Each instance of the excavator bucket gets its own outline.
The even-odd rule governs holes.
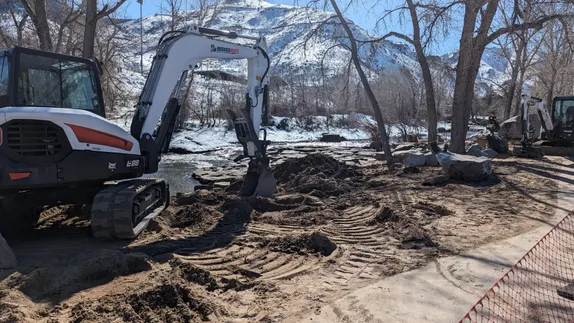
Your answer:
[[[277,183],[276,179],[271,171],[266,168],[259,170],[248,170],[248,173],[245,175],[243,185],[240,191],[240,196],[245,197],[261,196],[264,197],[272,197],[276,191],[277,187]]]
[[[271,171],[267,169],[263,169],[260,174],[257,185],[254,195],[257,196],[268,197],[272,197],[275,192],[277,188],[277,183],[276,179]]]

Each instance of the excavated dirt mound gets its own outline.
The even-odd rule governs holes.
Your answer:
[[[330,208],[321,199],[314,196],[297,193],[292,194],[280,195],[273,198],[263,198],[261,197],[250,199],[250,203],[256,212],[253,218],[260,223],[283,225],[314,226],[325,224],[338,217],[338,213]]]
[[[216,220],[222,216],[222,213],[199,203],[193,203],[193,204],[181,206],[175,209],[168,217],[164,217],[167,221],[168,225],[173,228],[179,228],[192,227],[197,225],[202,226],[208,226],[213,224]]]
[[[37,269],[26,275],[12,275],[0,285],[9,288],[16,288],[34,300],[47,300],[56,301],[95,284],[101,284],[112,280],[116,277],[149,270],[151,267],[145,255],[137,254],[124,254],[116,250],[102,249],[82,254],[57,265]]]
[[[363,175],[359,169],[348,165],[329,156],[321,154],[311,154],[301,158],[293,159],[288,160],[274,168],[273,172],[279,186],[286,191],[302,193],[322,198],[329,196],[335,196],[350,192],[355,187],[359,185],[360,179]]]
[[[409,225],[405,229],[401,230],[402,232],[400,237],[401,243],[401,248],[408,249],[435,248],[438,248],[438,245],[436,244],[425,230],[415,225]]]
[[[176,283],[166,280],[160,284],[143,290],[132,291],[126,295],[116,295],[104,297],[96,302],[80,302],[72,308],[72,319],[76,322],[88,321],[95,322],[108,322],[116,320],[128,322],[191,322],[206,321],[217,307],[205,299],[201,293],[197,293],[182,283]]]

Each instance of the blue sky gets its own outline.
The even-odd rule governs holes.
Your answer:
[[[345,12],[346,16],[364,29],[375,35],[386,33],[389,29],[384,27],[376,29],[376,25],[381,12],[388,8],[393,8],[402,3],[402,0],[379,0],[377,5],[373,6],[374,1],[366,0],[358,0],[354,6],[346,9]],[[455,51],[458,46],[458,38],[460,34],[456,32],[445,39],[439,42],[429,49],[431,54],[440,54]],[[160,11],[162,0],[144,0],[143,11],[143,16],[152,15]],[[128,0],[128,4],[125,9],[128,16],[132,18],[139,18],[140,10],[140,5],[134,0]],[[406,20],[401,25],[397,17],[393,20],[390,24],[395,31],[410,34],[411,29],[409,28],[410,21]],[[266,0],[267,2],[284,4],[289,5],[296,5],[298,0]],[[185,9],[187,1],[191,7],[192,0],[183,0]],[[305,5],[307,0],[299,0],[299,5]],[[340,2],[340,7],[344,2]]]

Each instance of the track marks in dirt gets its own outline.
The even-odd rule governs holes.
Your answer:
[[[316,268],[320,267],[320,258],[305,255],[291,254],[271,251],[265,248],[259,248],[250,246],[232,245],[232,246],[201,254],[180,256],[183,259],[208,271],[215,275],[228,279],[238,279],[242,280],[254,278],[260,280],[283,279],[295,276]]]
[[[334,267],[333,275],[325,280],[324,285],[328,286],[339,285],[344,285],[346,286],[356,284],[358,281],[374,279],[378,277],[375,267],[380,260],[385,257],[385,253],[389,252],[386,246],[390,239],[384,227],[377,225],[372,225],[376,223],[375,219],[379,209],[375,205],[365,206],[351,207],[342,212],[342,217],[338,219],[333,220],[332,226],[323,228],[322,231],[328,234],[333,241],[337,243],[341,250],[341,257],[337,261]]]
[[[377,209],[373,206],[361,207],[353,207],[344,211],[341,218],[333,220],[333,225],[322,230],[332,236],[333,241],[339,244],[353,244],[372,245],[376,246],[381,244],[380,237],[384,229],[376,226],[368,225],[368,223],[372,223],[376,215]]]

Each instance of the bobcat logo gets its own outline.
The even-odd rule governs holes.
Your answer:
[[[117,163],[112,163],[108,162],[108,169],[112,171],[114,171],[116,169]]]
[[[229,54],[239,54],[239,49],[237,48],[232,48],[217,46],[213,44],[211,44],[211,48],[210,50],[211,52],[215,52]]]

